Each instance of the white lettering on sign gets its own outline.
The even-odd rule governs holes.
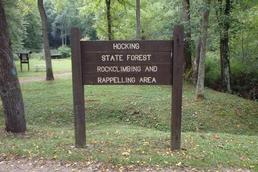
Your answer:
[[[150,61],[151,59],[152,54],[151,56],[151,54],[147,54],[133,55],[128,54],[126,58],[127,58],[127,61]]]
[[[104,62],[120,61],[123,61],[123,55],[118,55],[120,54],[116,55],[102,55],[101,57],[101,61]]]
[[[112,72],[117,73],[136,72],[140,72],[142,71],[141,66],[97,66],[97,72],[100,73],[114,73]]]
[[[101,62],[122,62],[126,60],[126,61],[131,62],[144,62],[151,61],[151,59],[152,55],[150,54],[130,54],[124,55],[127,57],[125,57],[121,54],[116,54],[112,55],[108,54],[105,54],[101,55]]]
[[[156,66],[148,66],[145,68],[145,72],[157,72],[158,71],[158,67]]]
[[[154,77],[141,77],[139,82],[142,83],[148,84],[152,84],[157,83],[156,78]]]
[[[139,50],[140,48],[140,44],[138,43],[113,43],[113,49],[116,50]]]
[[[135,83],[136,80],[135,77],[98,77],[97,80],[98,83],[101,84],[131,84]]]
[[[159,70],[159,65],[155,64],[155,61],[160,61],[152,58],[159,58],[154,56],[149,52],[136,52],[132,50],[140,50],[140,43],[134,43],[120,42],[112,44],[114,50],[125,50],[123,51],[116,51],[108,53],[108,51],[98,54],[96,61],[98,63],[92,63],[95,71],[91,71],[91,73],[96,73],[97,76],[95,78],[98,84],[137,84],[135,83],[144,84],[157,84],[157,79],[156,75],[158,74]],[[105,77],[101,75],[106,74]]]

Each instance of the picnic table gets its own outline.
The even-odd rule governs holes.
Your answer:
[[[51,55],[51,58],[54,59],[58,59],[62,58],[62,54],[57,51],[59,50],[52,50],[50,51]]]

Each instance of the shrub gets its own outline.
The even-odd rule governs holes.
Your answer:
[[[230,62],[231,66],[231,88],[234,94],[237,94],[246,98],[248,98],[254,100],[258,100],[258,69],[257,71],[258,61],[255,59],[240,59],[237,57],[232,57]],[[205,85],[209,87],[217,90],[221,90],[220,69],[220,61],[219,56],[215,54],[217,53],[212,52],[208,52],[207,55],[206,61],[205,76]]]
[[[218,89],[220,80],[220,66],[219,57],[216,56],[216,53],[212,52],[208,52],[207,55],[205,66],[206,64],[205,71],[205,85],[206,85],[213,88]]]
[[[240,95],[254,100],[258,100],[258,72],[257,67],[258,65],[257,61],[256,61],[252,59],[247,59],[243,60],[239,59],[233,59],[231,62],[231,82],[232,90]]]
[[[66,58],[71,57],[71,48],[67,46],[62,46],[58,48],[58,52],[62,55],[63,58]]]

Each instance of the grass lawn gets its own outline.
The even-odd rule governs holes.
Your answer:
[[[72,88],[70,79],[61,79],[53,82],[38,82],[22,84],[23,93],[26,109],[26,116],[28,124],[28,132],[24,135],[15,135],[7,133],[2,129],[0,133],[0,157],[10,157],[14,156],[25,157],[31,157],[72,161],[98,161],[120,165],[189,166],[203,169],[228,167],[245,168],[258,172],[258,103],[240,98],[236,96],[217,92],[206,88],[206,101],[196,102],[194,98],[194,88],[186,83],[184,89],[183,103],[182,138],[182,152],[170,152],[169,148],[170,136],[169,128],[171,96],[170,87],[166,86],[86,86],[86,95],[85,93],[87,117],[87,149],[74,149],[74,134],[72,108]],[[3,110],[0,105],[0,126],[4,127]]]
[[[27,66],[27,64],[23,64],[23,71],[21,72],[20,66],[20,62],[19,60],[15,61],[16,66],[19,78],[20,77],[24,77],[41,76],[45,76],[45,61],[46,60],[38,58],[31,58],[30,61],[30,71],[28,71]],[[65,59],[52,59],[52,61],[53,69],[54,73],[60,73],[71,72],[71,59],[69,58]]]

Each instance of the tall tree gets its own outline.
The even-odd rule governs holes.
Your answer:
[[[219,4],[219,13],[218,20],[220,28],[220,49],[221,69],[221,74],[222,86],[225,91],[231,92],[230,77],[230,72],[229,47],[229,38],[230,20],[230,16],[232,5],[232,4],[231,0],[225,0],[225,6],[223,0],[218,0]]]
[[[192,77],[192,82],[195,86],[196,85],[198,77],[198,72],[199,66],[198,68],[199,64],[200,57],[201,45],[201,39],[200,36],[196,42],[196,48],[195,52],[196,51],[195,53],[196,57],[195,57],[192,68],[193,68]]]
[[[191,22],[190,5],[190,0],[183,0],[183,18],[185,25],[186,34],[185,47],[185,63],[186,61],[185,67],[185,71],[187,72],[191,71],[192,67],[192,63],[191,50]]]
[[[140,12],[141,8],[140,4],[140,0],[136,0],[136,39],[140,40],[141,38],[141,13]]]
[[[0,40],[1,44],[0,45],[0,95],[2,102],[4,110],[6,130],[12,132],[17,133],[26,132],[26,123],[25,118],[24,105],[21,91],[20,86],[18,79],[16,69],[13,60],[11,45],[6,18],[3,4],[2,0],[0,0]]]
[[[43,0],[38,0],[38,7],[41,19],[42,27],[43,38],[44,50],[45,57],[46,69],[46,80],[54,80],[53,72],[52,68],[52,64],[50,51],[49,42],[47,26],[47,16],[44,7]]]
[[[198,69],[198,77],[196,87],[196,98],[201,100],[204,99],[204,89],[205,71],[205,62],[206,52],[206,48],[208,33],[209,14],[210,2],[211,0],[205,0],[205,2],[206,6],[202,15],[202,21],[201,28],[202,26],[200,38],[201,42],[200,49],[200,55]]]
[[[112,40],[113,39],[112,30],[112,24],[111,9],[111,0],[105,0],[106,8],[107,26],[108,24],[108,40]]]
[[[112,40],[113,39],[112,24],[113,19],[112,21],[111,9],[111,5],[112,1],[110,0],[105,0],[106,10],[107,23],[108,27],[108,40]],[[121,4],[126,2],[124,1],[126,0],[117,0],[117,2],[121,3]]]

